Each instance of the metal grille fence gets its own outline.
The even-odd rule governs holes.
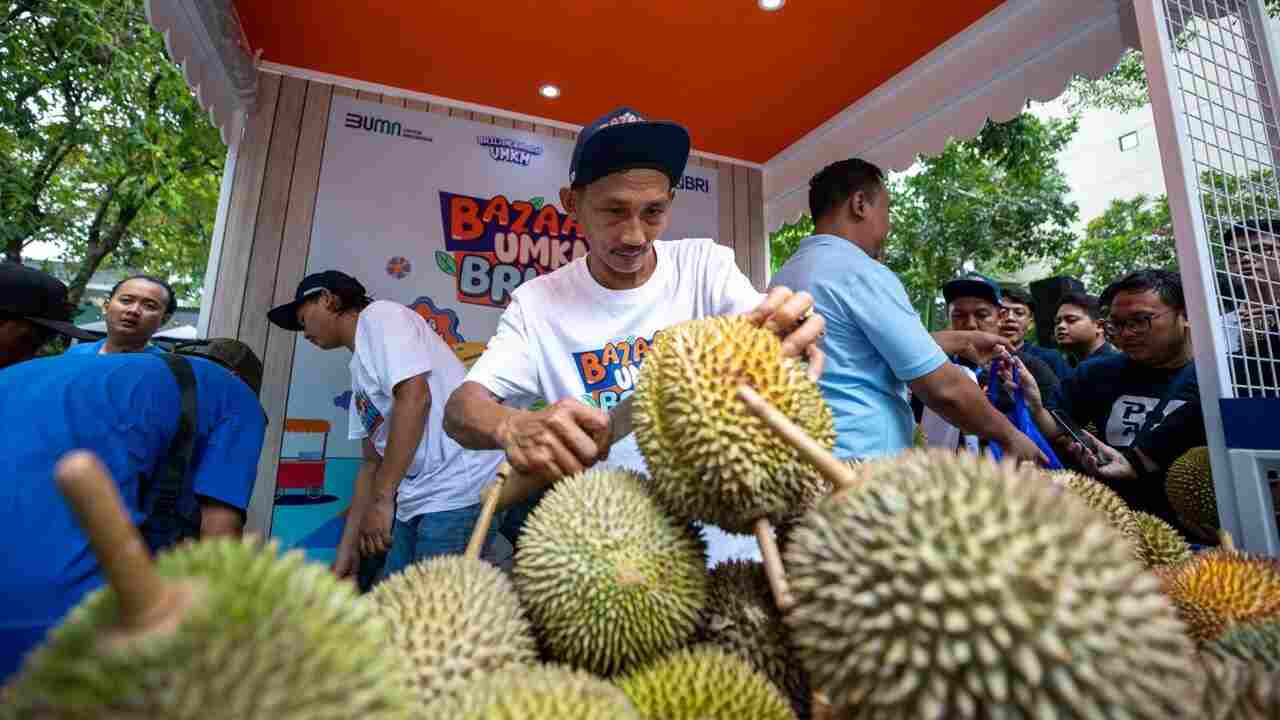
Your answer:
[[[1276,100],[1266,45],[1259,41],[1259,33],[1267,32],[1264,20],[1252,14],[1249,0],[1165,0],[1167,31],[1175,46],[1172,54],[1173,98],[1185,116],[1195,177],[1213,268],[1216,306],[1225,336],[1225,362],[1233,394],[1238,397],[1280,397],[1280,129],[1276,124]]]

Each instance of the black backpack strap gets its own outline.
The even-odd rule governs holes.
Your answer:
[[[189,359],[177,354],[165,353],[158,355],[168,366],[178,384],[181,406],[176,431],[171,441],[167,455],[158,465],[147,487],[143,488],[142,507],[149,512],[143,523],[142,530],[153,552],[188,537],[199,537],[199,519],[186,518],[179,513],[178,502],[189,490],[189,471],[196,438],[198,405],[196,379]]]

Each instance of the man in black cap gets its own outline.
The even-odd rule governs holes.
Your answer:
[[[741,314],[783,337],[783,351],[821,362],[816,342],[825,324],[820,316],[811,315],[812,297],[777,286],[765,297],[736,266],[732,250],[708,240],[659,241],[669,222],[674,191],[686,167],[691,141],[685,128],[670,122],[649,122],[633,109],[620,108],[589,124],[578,136],[569,173],[569,186],[559,191],[563,208],[582,226],[589,245],[588,255],[519,286],[501,317],[496,335],[447,405],[445,429],[466,448],[503,448],[515,470],[554,479],[581,471],[606,456],[609,408],[632,392],[644,357],[657,332],[677,323],[700,317]],[[731,555],[754,554],[753,539],[733,539],[711,532],[710,561]],[[638,469],[645,467],[632,437],[607,452],[611,463]],[[522,410],[540,397],[550,403],[543,411]]]
[[[332,569],[341,577],[359,571],[361,557],[368,559],[388,553],[379,576],[385,578],[417,562],[440,555],[462,553],[480,514],[480,490],[496,476],[502,453],[467,451],[442,431],[445,399],[463,380],[466,370],[453,351],[419,314],[399,303],[369,298],[361,282],[335,269],[306,276],[295,292],[295,300],[268,311],[269,321],[284,329],[303,333],[306,339],[321,350],[347,349],[352,353],[349,438],[362,441],[364,459],[356,479],[355,492]],[[505,549],[496,527],[491,527],[485,557],[501,566]]]
[[[94,334],[76,327],[71,321],[71,308],[67,301],[68,289],[62,282],[44,272],[20,264],[0,262],[0,369],[30,359],[57,333],[80,340],[94,340]]]
[[[263,440],[265,416],[256,398],[263,367],[251,350],[237,340],[221,339],[174,354],[131,353],[64,355],[25,361],[0,370],[0,424],[7,429],[0,436],[0,454],[6,471],[0,489],[0,572],[0,595],[6,602],[4,622],[0,622],[0,682],[15,669],[22,656],[87,593],[102,585],[100,568],[77,521],[51,481],[54,466],[64,454],[81,448],[97,453],[111,473],[135,523],[154,552],[189,538],[240,535],[251,496]]]

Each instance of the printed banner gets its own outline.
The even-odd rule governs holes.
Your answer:
[[[521,284],[585,255],[590,245],[581,228],[560,208],[559,191],[567,182],[573,141],[441,115],[386,106],[337,95],[332,100],[306,273],[336,268],[359,279],[374,298],[404,303],[423,316],[465,362],[480,355],[513,291]],[[315,560],[330,561],[341,533],[360,456],[359,442],[347,439],[351,397],[348,351],[319,351],[298,335],[290,389],[272,533],[286,546],[304,547]],[[679,183],[667,238],[716,237],[718,221],[716,171],[691,166]],[[633,381],[627,372],[653,339],[638,338],[577,359],[595,403],[608,407]]]

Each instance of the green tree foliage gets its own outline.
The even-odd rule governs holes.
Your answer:
[[[1068,275],[1081,279],[1091,293],[1098,293],[1110,282],[1135,269],[1148,267],[1176,269],[1177,263],[1169,207],[1166,196],[1153,197],[1140,194],[1132,198],[1114,200],[1103,214],[1087,223],[1084,236],[1058,264],[1053,274]]]
[[[1128,50],[1121,58],[1117,65],[1111,72],[1096,80],[1078,78],[1069,85],[1064,96],[1067,105],[1074,111],[1089,109],[1106,109],[1122,112],[1129,112],[1145,106],[1150,101],[1143,57],[1140,51]],[[1280,16],[1280,0],[1263,0],[1266,13],[1273,18]],[[1179,38],[1180,45],[1190,42],[1195,38],[1194,31],[1189,31]]]
[[[1088,223],[1084,237],[1057,265],[1054,272],[1081,278],[1091,292],[1099,292],[1110,282],[1135,269],[1153,267],[1175,270],[1179,267],[1167,195],[1153,197],[1141,194],[1132,198],[1114,200],[1103,214]],[[1213,171],[1203,173],[1200,178],[1201,187],[1206,188],[1200,198],[1212,241],[1216,241],[1221,233],[1242,220],[1280,216],[1280,200],[1274,190],[1274,179],[1270,170],[1253,172],[1244,177]],[[1219,257],[1214,260],[1220,267],[1223,259]]]
[[[103,264],[134,267],[171,277],[189,300],[197,294],[202,281],[226,148],[187,87],[179,69],[167,59],[161,38],[147,24],[142,0],[27,0],[0,5],[0,250],[7,260],[22,262],[24,251],[36,242],[53,242],[76,269],[69,281],[73,301],[78,301],[91,275]]]
[[[933,326],[941,285],[971,267],[992,268],[999,271],[1016,271],[1037,260],[1064,253],[1074,238],[1070,230],[1078,215],[1078,206],[1068,201],[1069,188],[1056,158],[1078,129],[1075,120],[1041,120],[1026,112],[1007,123],[989,123],[974,140],[950,143],[938,157],[920,159],[916,171],[893,182],[893,236],[886,248],[885,263],[899,274],[929,327]]]

